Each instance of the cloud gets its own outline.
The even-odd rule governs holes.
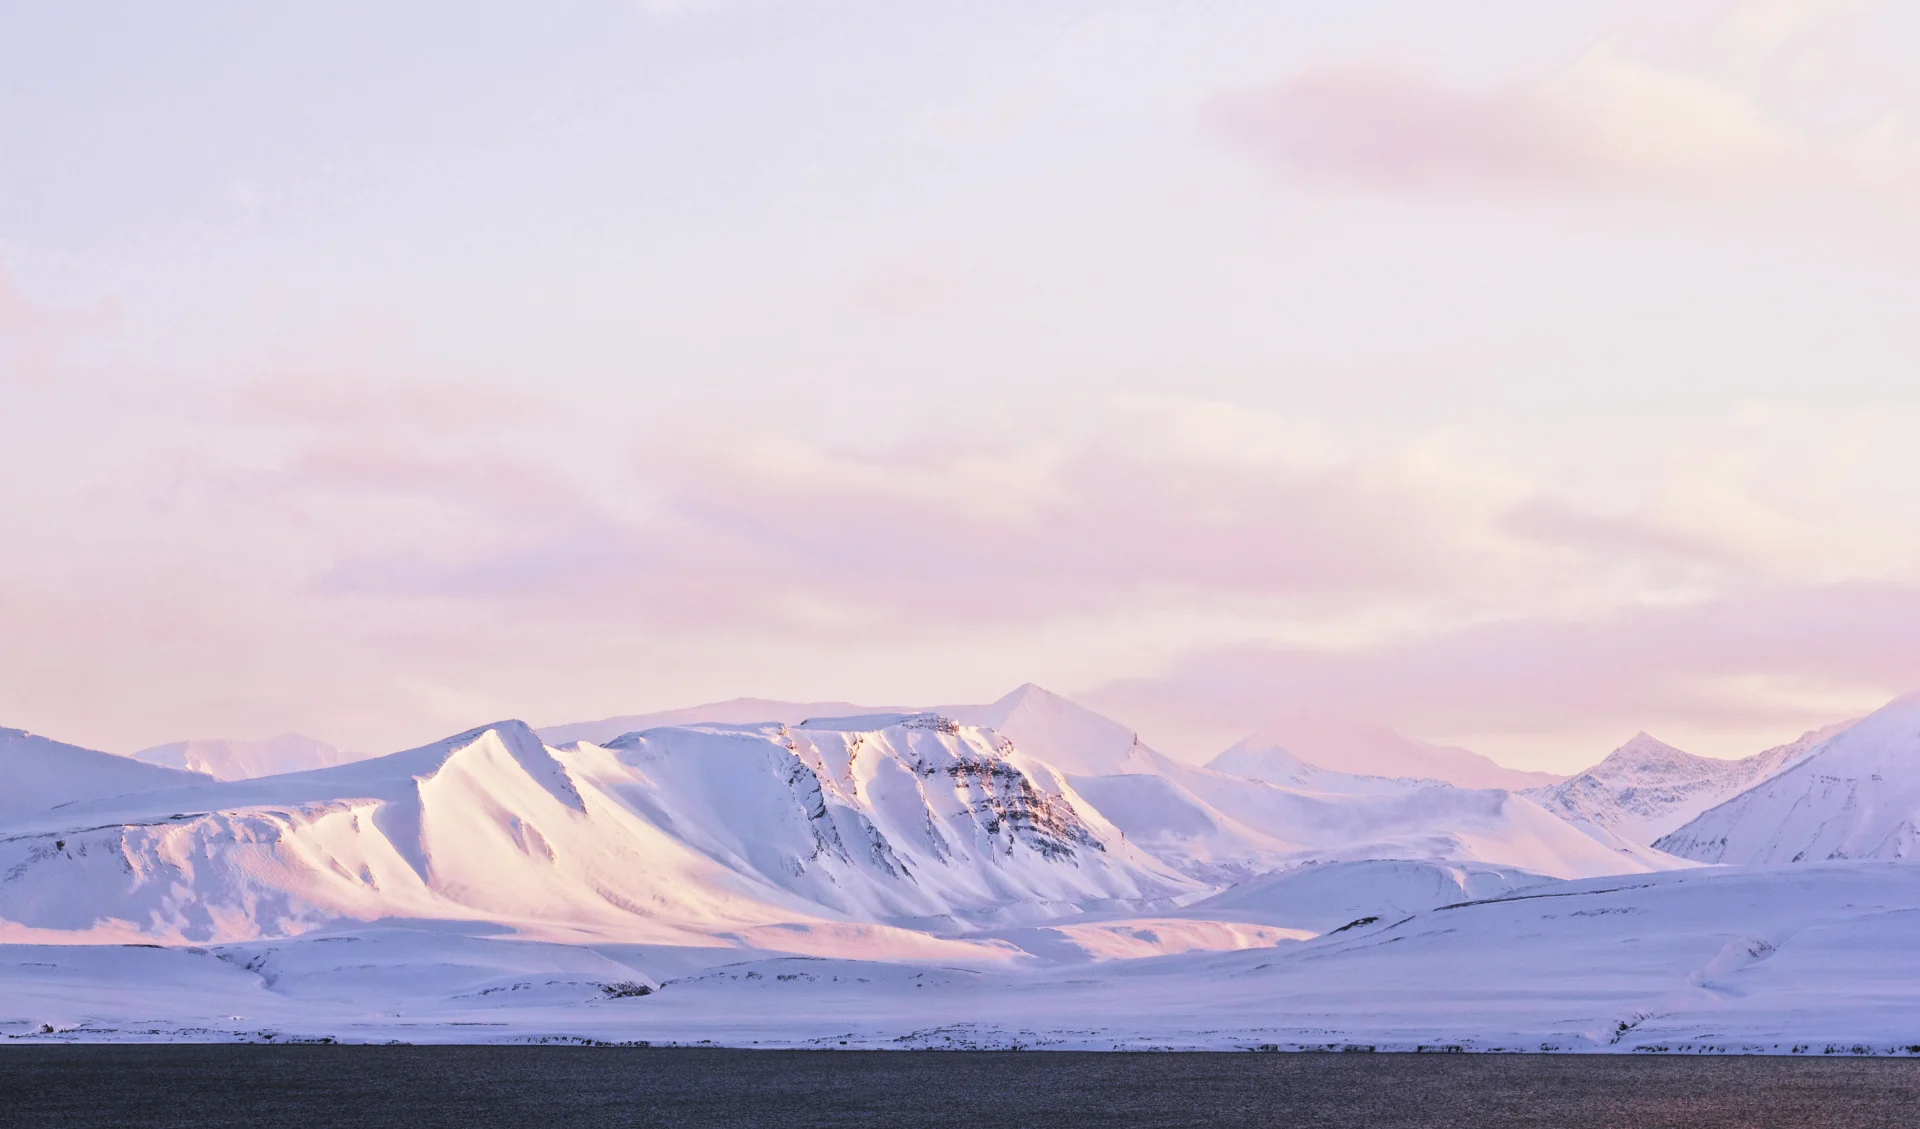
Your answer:
[[[0,272],[0,381],[12,379],[39,383],[50,379],[55,368],[57,320],[53,314],[32,302],[16,288],[4,272]]]
[[[518,523],[520,537],[475,555],[447,537],[358,562],[332,590],[376,594],[382,589],[512,597],[555,614],[613,609],[656,623],[726,622],[856,634],[950,629],[957,624],[1020,624],[1136,608],[1310,600],[1329,608],[1476,586],[1473,542],[1488,524],[1466,512],[1482,502],[1415,469],[1336,454],[1323,439],[1279,420],[1208,405],[1149,403],[1118,409],[1085,434],[1030,442],[971,432],[921,434],[886,450],[834,450],[778,433],[690,443],[662,435],[638,449],[634,463],[647,504],[622,515],[584,499],[554,500]],[[307,455],[296,470],[311,487],[341,488],[340,468]]]
[[[1832,720],[1920,685],[1920,584],[1859,583],[1770,588],[1672,606],[1635,606],[1577,620],[1524,617],[1479,624],[1400,643],[1343,649],[1246,645],[1195,653],[1157,676],[1118,681],[1088,697],[1124,716],[1153,720],[1170,729],[1251,730],[1269,725],[1383,722],[1416,734],[1536,736],[1551,740],[1567,734],[1675,725],[1786,732]]]
[[[1527,81],[1477,89],[1448,85],[1411,69],[1348,67],[1308,71],[1267,87],[1223,94],[1210,103],[1206,116],[1229,137],[1289,175],[1307,181],[1392,190],[1655,192],[1723,196],[1815,189],[1900,193],[1920,182],[1920,151],[1890,118],[1867,126],[1814,130],[1774,113],[1751,89],[1707,75],[1654,66],[1600,46],[1557,72]]]
[[[1350,451],[1314,426],[1217,403],[1131,401],[1086,418],[1079,428],[1036,437],[967,430],[919,432],[886,444],[834,447],[782,432],[650,436],[636,447],[624,482],[577,478],[536,447],[484,433],[431,446],[407,430],[320,435],[297,444],[277,469],[230,474],[227,489],[262,524],[293,515],[336,541],[315,582],[329,597],[504,602],[522,613],[571,622],[618,620],[639,629],[712,627],[859,637],[940,634],[963,625],[1008,627],[1174,610],[1243,620],[1243,636],[1316,634],[1359,643],[1393,624],[1422,631],[1512,616],[1585,614],[1632,603],[1696,600],[1739,588],[1894,579],[1920,573],[1920,535],[1886,525],[1887,508],[1914,504],[1910,460],[1862,451],[1900,452],[1903,421],[1813,431],[1784,416],[1697,436],[1635,494],[1602,507],[1558,489],[1535,468],[1500,461],[1476,440],[1418,437],[1393,450]],[[1848,434],[1844,460],[1834,461],[1836,431]]]
[[[237,392],[232,405],[244,419],[306,428],[361,431],[391,428],[409,430],[452,431],[497,427],[526,420],[541,410],[538,404],[506,388],[472,382],[430,381],[392,377],[294,374],[248,384]]]
[[[625,464],[580,456],[562,428],[536,439],[506,421],[435,429],[407,425],[408,403],[441,420],[440,395],[347,386],[341,403],[309,388],[257,398],[246,457],[187,453],[88,500],[86,527],[18,548],[5,565],[0,632],[23,640],[16,693],[77,695],[70,709],[97,709],[80,672],[107,661],[159,708],[186,683],[249,699],[255,727],[295,723],[374,748],[397,721],[480,692],[611,695],[643,670],[700,669],[708,692],[744,691],[742,670],[883,662],[924,667],[928,684],[969,662],[1027,678],[1040,648],[1089,674],[1069,691],[1142,671],[1107,688],[1100,703],[1137,724],[1244,731],[1308,709],[1443,738],[1678,717],[1758,724],[1821,701],[1920,679],[1908,639],[1920,638],[1920,530],[1886,519],[1920,504],[1908,419],[1865,421],[1762,411],[1690,436],[1633,484],[1599,500],[1555,484],[1554,468],[1502,457],[1488,436],[1433,434],[1359,448],[1312,422],[1213,402],[1123,400],[1027,433],[961,425],[835,444],[796,432],[655,429],[635,439]],[[298,699],[312,710],[341,695],[375,718],[362,729],[320,726],[266,707]]]
[[[1842,16],[1862,11],[1872,6],[1872,0],[1745,0],[1735,6],[1727,16],[1725,31],[1736,59],[1749,65],[1766,62],[1796,44],[1804,42],[1814,33]]]
[[[851,305],[858,312],[885,317],[903,317],[923,314],[950,303],[958,294],[961,288],[954,277],[926,255],[913,255],[893,259],[880,264],[866,274],[852,290]]]

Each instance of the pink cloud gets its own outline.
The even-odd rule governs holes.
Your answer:
[[[310,428],[368,430],[400,429],[459,430],[492,427],[523,421],[538,410],[538,405],[511,390],[492,385],[462,382],[306,374],[285,376],[248,385],[235,396],[234,405],[243,418]]]
[[[11,378],[39,382],[49,379],[54,369],[56,352],[55,328],[56,320],[53,315],[28,299],[12,283],[4,272],[0,272],[0,380]]]
[[[1807,701],[1845,696],[1870,703],[1920,685],[1920,585],[1862,583],[1771,588],[1675,606],[1639,606],[1578,620],[1511,618],[1397,644],[1345,649],[1245,646],[1194,653],[1161,675],[1115,682],[1088,698],[1121,715],[1155,720],[1166,726],[1249,731],[1267,726],[1386,723],[1415,734],[1497,733],[1552,736],[1598,728],[1621,732],[1667,724],[1789,730],[1839,719]]]
[[[274,455],[224,463],[193,457],[89,505],[87,526],[9,557],[0,632],[29,642],[6,672],[22,702],[62,702],[73,717],[173,716],[187,707],[168,696],[232,699],[256,729],[299,727],[374,749],[477,715],[519,711],[557,720],[591,686],[600,704],[673,656],[706,649],[702,693],[768,692],[737,673],[745,666],[915,656],[942,679],[969,637],[1007,641],[992,662],[1008,678],[1034,677],[1028,643],[1083,631],[1107,639],[1147,622],[1156,638],[1127,652],[1074,659],[1101,677],[1199,647],[1160,676],[1112,685],[1099,703],[1135,723],[1243,731],[1309,712],[1437,737],[1591,724],[1656,725],[1664,716],[1749,723],[1775,715],[1742,686],[1919,686],[1920,595],[1898,583],[1841,585],[1779,568],[1779,545],[1819,544],[1824,561],[1863,559],[1850,546],[1881,547],[1882,578],[1908,575],[1884,521],[1855,532],[1831,505],[1809,511],[1828,524],[1770,524],[1764,495],[1741,502],[1760,516],[1733,529],[1736,549],[1680,502],[1697,494],[1718,515],[1733,489],[1716,478],[1659,512],[1596,516],[1534,482],[1451,465],[1431,447],[1355,454],[1283,419],[1210,404],[1118,407],[1076,431],[1033,438],[935,429],[883,447],[834,449],[791,434],[654,433],[638,444],[624,473],[573,465],[567,445],[530,441],[506,424],[429,433],[397,425],[375,408],[297,414],[320,425],[263,428]],[[1310,644],[1214,646],[1219,638],[1311,638]]]
[[[1920,179],[1920,147],[1882,125],[1813,130],[1775,113],[1751,88],[1705,74],[1656,67],[1599,48],[1548,75],[1481,89],[1454,87],[1406,69],[1349,67],[1305,72],[1267,87],[1221,94],[1207,107],[1206,116],[1228,136],[1288,174],[1302,179],[1385,189],[1532,190],[1687,192],[1717,197],[1792,189],[1884,194],[1896,202]]]
[[[927,256],[915,255],[892,260],[879,265],[862,278],[851,294],[851,304],[858,312],[885,317],[904,317],[926,313],[949,303],[960,290],[956,280]]]
[[[1461,181],[1544,181],[1573,170],[1579,161],[1566,136],[1539,107],[1513,92],[1480,93],[1447,89],[1407,73],[1385,70],[1347,70],[1309,73],[1265,89],[1224,95],[1210,107],[1211,116],[1235,138],[1288,170],[1309,178],[1353,181],[1402,188]]]

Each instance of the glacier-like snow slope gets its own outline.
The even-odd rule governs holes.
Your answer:
[[[1564,779],[1554,774],[1512,769],[1466,749],[1410,739],[1383,727],[1309,726],[1303,724],[1284,729],[1265,730],[1246,737],[1210,763],[1209,767],[1244,775],[1248,770],[1265,771],[1262,764],[1300,762],[1331,772],[1351,775],[1443,781],[1464,788],[1517,790],[1550,785]]]
[[[1691,755],[1640,732],[1597,765],[1562,783],[1521,793],[1572,823],[1587,829],[1604,829],[1635,844],[1650,845],[1713,806],[1792,766],[1853,723],[1843,722],[1804,734],[1797,740],[1736,761]]]
[[[194,739],[152,747],[132,754],[133,759],[151,764],[202,773],[224,781],[246,779],[334,766],[366,759],[366,754],[344,752],[327,742],[297,734],[287,733],[262,740]]]
[[[1216,772],[1284,787],[1317,792],[1363,794],[1402,793],[1422,783],[1447,783],[1436,777],[1394,777],[1336,772],[1308,762],[1279,746],[1254,747],[1242,741],[1207,763],[1206,768]]]
[[[14,1039],[337,1039],[475,1042],[604,1041],[804,1047],[1329,1048],[1907,1054],[1920,1040],[1920,871],[1908,864],[1850,861],[1765,870],[1711,868],[1500,889],[1491,896],[1361,916],[1347,927],[1258,947],[1125,959],[963,965],[607,944],[559,945],[430,924],[394,923],[325,931],[308,937],[173,948],[66,945],[0,945],[0,1032]],[[1336,864],[1312,876],[1302,905],[1347,913],[1342,891],[1385,908],[1431,876],[1383,874],[1372,864]]]
[[[208,782],[208,778],[201,774],[150,765],[124,757],[71,745],[16,729],[0,728],[0,828],[15,820],[48,809],[94,799]]]
[[[1358,778],[1334,773],[1350,790],[1324,792],[1301,786],[1286,786],[1177,762],[1141,747],[1128,763],[1128,773],[1102,777],[1072,777],[1074,788],[1112,821],[1128,838],[1182,872],[1209,882],[1232,882],[1289,865],[1318,860],[1408,859],[1510,866],[1553,877],[1571,878],[1685,866],[1685,862],[1613,836],[1585,834],[1528,799],[1503,790],[1460,788],[1433,780]]]
[[[1706,862],[1763,865],[1834,859],[1905,859],[1920,855],[1920,693],[1898,699],[1822,743],[1793,765],[1695,818],[1655,843],[1661,850]]]

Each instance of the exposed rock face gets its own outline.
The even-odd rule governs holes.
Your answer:
[[[1650,845],[1708,809],[1799,762],[1849,723],[1807,733],[1795,741],[1737,761],[1693,756],[1641,732],[1598,764],[1562,783],[1521,793],[1573,823],[1608,831],[1632,843]]]

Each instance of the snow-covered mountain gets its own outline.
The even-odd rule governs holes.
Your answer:
[[[498,722],[407,752],[308,771],[226,781],[0,730],[0,975],[0,1032],[13,1039],[304,1035],[354,1039],[595,1038],[809,1046],[1444,1046],[1606,1049],[1682,1046],[1784,1051],[1812,1040],[1851,1039],[1881,1054],[1907,1045],[1920,967],[1909,954],[1920,889],[1904,859],[1920,814],[1920,696],[1899,701],[1843,733],[1705,767],[1709,783],[1742,764],[1762,781],[1658,842],[1700,859],[1805,865],[1747,870],[1695,866],[1620,835],[1700,800],[1700,759],[1639,738],[1560,795],[1592,802],[1574,824],[1522,794],[1335,771],[1269,749],[1245,747],[1205,768],[1162,757],[1122,726],[1031,686],[986,707],[661,726],[558,747],[518,722]]]
[[[1138,742],[1134,730],[1029,682],[991,703],[938,705],[921,709],[863,706],[845,702],[793,702],[756,698],[742,698],[700,706],[545,727],[535,730],[545,742],[562,748],[583,740],[601,745],[624,734],[672,726],[777,723],[793,726],[812,718],[835,718],[928,712],[966,724],[994,729],[1025,751],[1066,772],[1089,774],[1116,772]]]
[[[1578,827],[1604,829],[1635,844],[1650,845],[1710,808],[1804,759],[1814,748],[1852,724],[1844,722],[1807,733],[1797,740],[1736,761],[1690,755],[1641,731],[1597,765],[1561,783],[1522,793]]]
[[[1492,788],[1516,790],[1549,785],[1564,779],[1554,774],[1512,769],[1469,750],[1407,738],[1386,728],[1295,724],[1289,728],[1262,730],[1238,742],[1209,765],[1232,773],[1256,764],[1296,762],[1331,772],[1349,775],[1441,781],[1463,788]]]
[[[198,739],[175,742],[142,750],[133,754],[134,759],[152,764],[207,774],[219,780],[238,780],[334,766],[365,759],[365,754],[344,752],[327,742],[297,734],[285,733],[264,740]]]
[[[1341,791],[1278,784],[1177,762],[1143,748],[1123,775],[1072,778],[1073,785],[1134,841],[1181,871],[1212,881],[1231,881],[1309,861],[1387,859],[1466,862],[1513,867],[1563,878],[1657,870],[1683,864],[1654,850],[1613,837],[1587,835],[1523,797],[1498,789],[1467,789],[1432,780],[1365,778],[1328,774],[1344,783]]]
[[[1920,855],[1920,694],[1908,694],[1797,755],[1799,761],[1702,814],[1655,843],[1663,851],[1705,862],[1750,865],[1768,865],[1835,859],[1905,859]]]
[[[967,724],[990,727],[1022,750],[1069,774],[1096,775],[1120,772],[1141,744],[1134,730],[1029,682],[989,705],[938,706],[936,712]]]
[[[1426,781],[1343,778],[1343,791],[1283,786],[1174,762],[1139,743],[1130,730],[1034,686],[971,712],[1026,736],[1027,747],[995,729],[929,713],[661,727],[556,749],[518,721],[498,723],[411,751],[303,772],[221,781],[76,749],[60,755],[84,775],[96,761],[150,776],[147,785],[68,790],[64,806],[24,803],[0,847],[0,917],[18,938],[58,932],[190,942],[299,934],[344,919],[412,918],[495,922],[532,935],[579,935],[653,943],[708,944],[786,929],[777,947],[908,951],[974,932],[1098,913],[1164,913],[1238,879],[1312,861],[1391,858],[1510,867],[1561,878],[1676,866],[1653,851],[1593,840],[1520,797]],[[1120,771],[1069,775],[1056,762]]]
[[[16,817],[0,848],[0,917],[23,936],[52,930],[192,942],[296,934],[339,919],[396,917],[496,921],[530,932],[697,944],[779,928],[783,947],[832,944],[913,951],[942,943],[886,923],[954,926],[1039,919],[1111,904],[1150,906],[1206,891],[1130,845],[1053,772],[990,731],[927,715],[885,715],[807,725],[667,728],[561,751],[547,747],[524,724],[506,721],[407,752],[317,771],[222,783],[122,760],[121,764],[164,776],[162,790],[86,801]]]

